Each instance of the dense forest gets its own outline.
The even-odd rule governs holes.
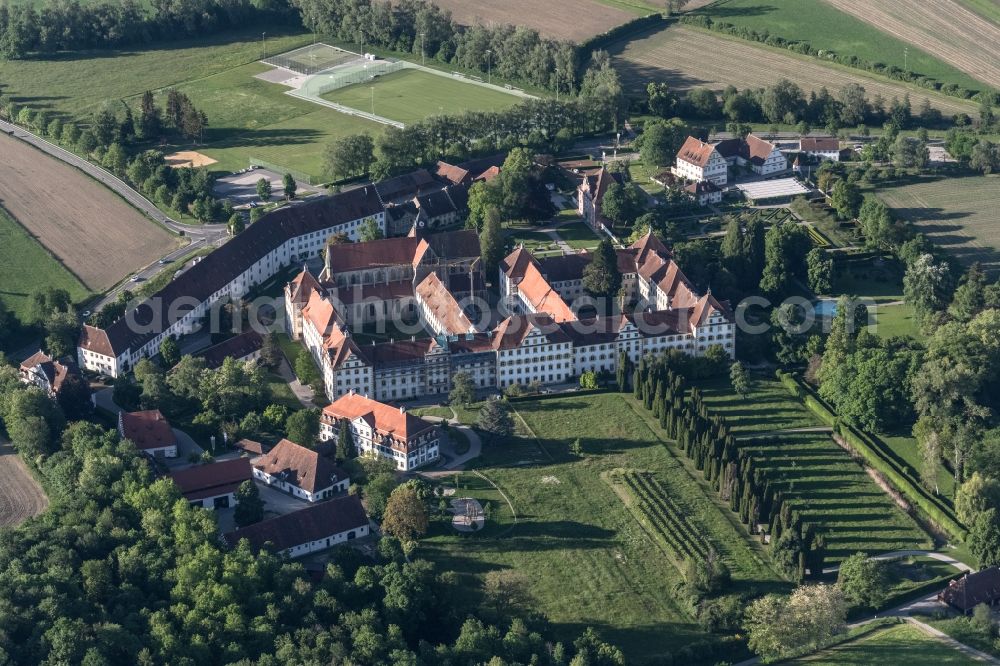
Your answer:
[[[113,431],[86,421],[67,424],[61,409],[35,388],[23,388],[14,368],[0,358],[0,416],[5,432],[43,481],[52,503],[48,511],[15,529],[0,531],[0,664],[291,664],[298,663],[413,664],[526,663],[537,664],[622,664],[622,654],[588,630],[569,646],[545,638],[546,622],[525,610],[510,589],[490,601],[480,615],[461,600],[456,579],[425,561],[405,557],[398,540],[383,537],[374,560],[348,548],[338,552],[323,572],[307,572],[302,565],[269,554],[252,552],[244,543],[230,551],[220,543],[214,513],[191,507],[171,481],[155,477],[147,460]]]

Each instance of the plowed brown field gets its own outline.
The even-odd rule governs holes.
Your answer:
[[[976,114],[977,104],[856,74],[846,69],[830,67],[805,57],[801,58],[734,39],[730,39],[678,25],[648,33],[630,41],[617,43],[611,51],[627,88],[638,93],[651,81],[666,82],[679,91],[704,86],[718,91],[731,84],[740,89],[768,86],[783,78],[793,81],[806,91],[827,87],[833,94],[849,83],[858,83],[864,87],[870,99],[879,93],[888,102],[909,92],[913,107],[917,109],[925,97],[944,113],[950,115],[960,112]]]
[[[48,499],[21,459],[8,443],[0,440],[0,528],[16,526],[28,518],[40,514],[48,507]]]
[[[131,272],[149,264],[176,247],[176,241],[171,234],[154,224],[112,192],[78,170],[47,155],[25,143],[0,133],[0,199],[9,213],[92,291],[102,291],[112,286]]]
[[[463,25],[502,23],[528,27],[536,30],[545,37],[579,42],[636,18],[636,14],[590,0],[505,0],[499,3],[492,0],[433,0],[434,4],[451,11],[454,19]]]
[[[1000,27],[952,0],[826,0],[829,4],[866,22],[937,57],[962,71],[995,88],[1000,88]]]

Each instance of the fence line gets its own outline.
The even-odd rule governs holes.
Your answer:
[[[250,156],[249,161],[250,167],[261,167],[282,175],[286,173],[291,174],[296,181],[303,182],[309,185],[314,185],[312,176],[304,172],[275,164],[268,161]]]

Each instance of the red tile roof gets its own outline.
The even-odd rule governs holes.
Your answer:
[[[694,137],[689,136],[685,141],[677,155],[677,159],[693,164],[700,167],[704,167],[708,164],[715,149],[712,145],[701,141]]]
[[[346,473],[316,451],[307,448],[283,438],[271,451],[254,461],[253,467],[273,476],[282,476],[285,481],[311,493],[322,490],[347,477]]]
[[[313,292],[321,290],[321,286],[314,276],[308,270],[304,270],[291,281],[289,288],[289,296],[291,301],[295,303],[304,304],[308,302],[309,298]]]
[[[169,476],[179,488],[184,497],[190,500],[202,499],[222,495],[233,492],[244,482],[252,478],[252,471],[248,458],[237,458],[229,460],[196,466],[172,472]]]
[[[746,158],[755,164],[763,164],[775,149],[775,145],[750,133],[746,138],[745,143]]]
[[[177,445],[178,441],[169,423],[159,410],[149,410],[128,413],[123,411],[119,416],[122,436],[130,441],[140,450],[147,450],[163,448]]]
[[[349,272],[371,268],[417,264],[428,244],[417,238],[405,236],[365,242],[336,244],[328,247],[327,263],[333,274]]]
[[[497,350],[509,350],[519,347],[533,330],[538,329],[549,343],[555,344],[569,342],[569,338],[552,319],[548,314],[538,313],[522,315],[512,315],[499,324],[493,334],[493,347]]]
[[[246,539],[255,550],[260,550],[270,543],[276,551],[283,551],[299,545],[321,540],[331,536],[359,529],[369,524],[369,520],[357,495],[350,495],[321,503],[248,526],[225,534],[223,538],[230,546],[236,546],[241,539]]]
[[[832,137],[821,137],[817,138],[809,137],[805,137],[800,140],[800,150],[804,152],[825,152],[838,151],[840,147],[838,138]]]
[[[416,293],[425,306],[435,317],[448,335],[458,335],[474,331],[474,327],[462,310],[460,305],[446,288],[436,274],[431,272],[416,287]]]
[[[523,278],[526,269],[529,264],[533,264],[538,265],[532,254],[522,247],[518,247],[501,261],[501,266],[508,278],[515,282]]]
[[[244,438],[239,440],[233,444],[234,448],[239,449],[252,455],[262,455],[265,451],[264,445],[260,442]]]
[[[538,268],[536,263],[528,263],[523,277],[517,284],[517,289],[527,302],[530,303],[535,312],[546,313],[557,323],[576,320],[576,315],[563,300],[557,291],[553,289]]]
[[[364,419],[375,432],[388,437],[403,446],[401,450],[406,450],[406,445],[419,435],[434,429],[435,425],[399,408],[373,400],[359,394],[352,392],[342,396],[323,409],[323,416],[329,419],[347,419],[351,421],[360,418]]]

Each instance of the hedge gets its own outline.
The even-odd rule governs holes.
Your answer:
[[[899,593],[887,596],[881,605],[879,611],[890,609],[913,600],[919,599],[929,594],[946,588],[948,583],[965,575],[963,571],[954,571],[956,572],[934,578]],[[848,619],[853,619],[868,615],[871,609],[856,607],[849,610]]]
[[[890,484],[907,499],[926,521],[946,532],[953,538],[964,541],[967,535],[966,529],[932,496],[893,461],[889,459],[879,445],[863,433],[852,426],[842,423],[833,411],[809,392],[795,376],[779,371],[777,375],[782,384],[824,423],[832,427],[865,463],[883,475]]]
[[[580,43],[576,48],[585,63],[593,51],[602,49],[624,36],[655,26],[664,26],[670,21],[658,12],[646,16],[637,18],[617,26],[603,33],[594,36]]]

